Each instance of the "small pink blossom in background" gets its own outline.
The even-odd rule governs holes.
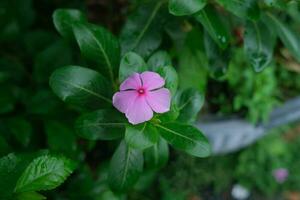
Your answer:
[[[165,86],[165,81],[158,73],[147,71],[140,74],[138,73],[134,73],[123,82],[120,86],[120,91],[114,94],[113,99],[113,104],[120,112],[124,113],[128,119],[130,123],[135,124],[144,123],[142,122],[149,121],[153,116],[153,111],[157,113],[164,113],[170,111],[170,104],[171,98],[170,91],[162,86]]]
[[[272,175],[273,173],[273,176],[278,183],[282,183],[285,182],[289,175],[289,171],[285,168],[278,168],[274,170],[273,169]]]

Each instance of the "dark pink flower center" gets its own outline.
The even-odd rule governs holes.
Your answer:
[[[140,94],[138,95],[142,95],[145,94],[145,89],[144,88],[140,88],[136,91]]]

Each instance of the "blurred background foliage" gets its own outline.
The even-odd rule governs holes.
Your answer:
[[[107,162],[116,144],[98,141],[94,142],[78,139],[74,132],[73,123],[78,114],[76,109],[62,103],[50,90],[48,84],[50,74],[58,67],[70,64],[81,64],[87,62],[80,58],[80,53],[77,46],[61,38],[55,30],[52,20],[53,11],[58,8],[76,8],[86,13],[90,21],[102,25],[120,37],[123,49],[130,48],[132,37],[139,33],[153,10],[153,1],[99,0],[65,0],[0,0],[0,156],[4,158],[9,153],[26,154],[29,163],[40,149],[49,149],[50,152],[62,154],[77,161],[79,165],[74,174],[68,178],[62,186],[54,190],[42,193],[50,199],[62,200],[67,199],[105,200],[122,199],[230,199],[230,191],[233,184],[238,183],[253,191],[251,199],[271,199],[278,194],[290,200],[295,196],[299,198],[300,183],[299,134],[299,124],[276,130],[253,146],[234,154],[202,159],[193,158],[177,152],[172,151],[170,161],[166,168],[157,175],[152,171],[146,171],[140,179],[136,186],[127,196],[112,193],[104,182],[107,172]],[[168,12],[167,4],[162,5],[150,26],[145,41],[133,48],[147,58],[157,49],[169,54],[179,74],[181,88],[193,87],[206,94],[206,102],[202,114],[214,114],[222,116],[238,115],[246,118],[253,123],[268,120],[268,116],[274,107],[289,99],[299,95],[300,87],[300,28],[300,8],[298,2],[285,0],[241,1],[241,7],[235,8],[234,1],[215,0],[208,3],[204,14],[200,12],[186,17],[175,17]],[[259,56],[255,55],[255,45],[251,44],[253,27],[250,20],[263,19],[256,22],[262,35],[263,55],[265,60],[261,61]],[[276,182],[271,172],[278,167],[288,168],[290,175],[286,182],[280,184]],[[4,195],[6,182],[0,180],[0,199],[9,198]],[[223,38],[218,38],[215,34],[221,34]],[[272,13],[271,19],[267,17],[268,13]],[[210,23],[213,29],[207,29]],[[275,15],[275,22],[270,22]],[[245,3],[247,9],[243,10]]]

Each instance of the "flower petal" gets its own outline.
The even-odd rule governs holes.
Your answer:
[[[114,107],[115,107],[121,112],[126,113],[126,112],[131,105],[137,97],[138,95],[139,94],[135,91],[123,91],[119,92],[116,92],[113,97],[113,103]]]
[[[120,90],[122,91],[123,90],[133,89],[137,89],[141,87],[142,84],[140,76],[138,73],[135,73],[133,74],[124,81],[123,82],[120,86]]]
[[[148,72],[144,72],[140,75],[143,83],[143,87],[149,90],[157,89],[163,87],[165,83],[165,81],[158,73],[152,72],[146,71]]]
[[[146,98],[148,103],[152,109],[154,111],[157,113],[161,113],[168,112],[170,109],[171,97],[169,89],[163,88],[162,89],[151,91],[147,94]]]
[[[144,96],[138,96],[127,111],[126,113],[126,117],[127,117],[130,123],[135,124],[144,123],[142,122],[149,121],[153,116],[153,112],[149,105],[148,105],[146,100]]]

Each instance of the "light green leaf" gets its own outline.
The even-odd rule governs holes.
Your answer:
[[[46,156],[41,156],[35,159],[30,163],[21,176],[18,181],[15,188],[15,192],[19,193],[24,192],[35,191],[46,190],[50,190],[55,188],[62,184],[66,179],[73,171],[75,169],[75,165],[72,161],[68,159],[63,157],[59,157],[55,156],[45,155]]]
[[[129,53],[125,54],[121,60],[119,72],[119,81],[122,82],[135,72],[137,73],[141,73],[147,70],[147,66],[145,62],[142,57],[141,57],[137,54],[133,52],[127,52]]]
[[[122,141],[114,154],[110,163],[108,178],[109,183],[112,189],[118,191],[125,191],[129,189],[134,186],[134,185],[138,179],[141,172],[142,172],[143,166],[143,156],[142,151],[136,149],[130,148],[130,147],[126,145],[125,141]]]
[[[59,9],[55,10],[52,17],[53,17],[53,22],[56,29],[61,35],[69,39],[74,37],[73,32],[72,26],[76,23],[79,22],[85,23],[87,20],[83,13],[78,10],[74,9]]]
[[[178,76],[176,71],[173,67],[169,66],[164,66],[166,67],[162,67],[158,68],[156,72],[160,74],[164,79],[165,80],[165,84],[164,87],[169,89],[172,95],[173,96],[174,96],[177,90],[178,84]]]
[[[158,141],[159,137],[159,135],[156,129],[152,124],[148,123],[142,123],[144,124],[134,126],[129,124],[126,126],[125,139],[126,142],[130,147],[143,150],[144,149],[148,148],[153,145]]]
[[[153,146],[152,147],[145,150],[145,164],[147,168],[154,169],[159,169],[163,167],[167,164],[169,157],[169,149],[168,144],[164,139],[160,137],[158,142]]]
[[[103,107],[111,103],[110,94],[111,90],[107,81],[102,75],[97,72],[90,69],[77,66],[67,66],[58,69],[51,74],[50,81],[50,86],[56,95],[61,98],[64,102],[76,105],[82,107],[92,108],[96,108]]]
[[[100,70],[106,72],[102,75],[106,75],[113,84],[115,82],[114,77],[117,73],[120,59],[120,48],[119,43],[116,37],[114,36],[108,31],[102,27],[91,24],[76,23],[73,27],[74,32],[76,40],[80,48],[82,55],[88,60],[96,64]]]
[[[184,151],[189,154],[198,157],[205,157],[209,156],[211,152],[209,143],[205,136],[201,133],[198,129],[191,125],[176,123],[172,122],[174,123],[156,124],[156,125],[159,130],[161,136],[169,143],[175,148]]]
[[[75,126],[77,134],[81,137],[91,140],[109,140],[116,139],[120,137],[124,134],[125,130],[126,121],[121,113],[114,110],[113,110],[107,109],[109,110],[99,110],[89,113],[84,114],[81,116],[79,118],[76,122]]]
[[[190,15],[195,13],[201,10],[207,4],[207,0],[169,0],[169,12],[174,15],[177,16]]]
[[[273,50],[275,42],[275,35],[270,31],[266,25],[261,22],[258,22],[248,21],[246,25],[246,29],[244,35],[244,47],[245,53],[247,56],[256,72],[259,72],[269,65],[272,60],[273,54]]]

